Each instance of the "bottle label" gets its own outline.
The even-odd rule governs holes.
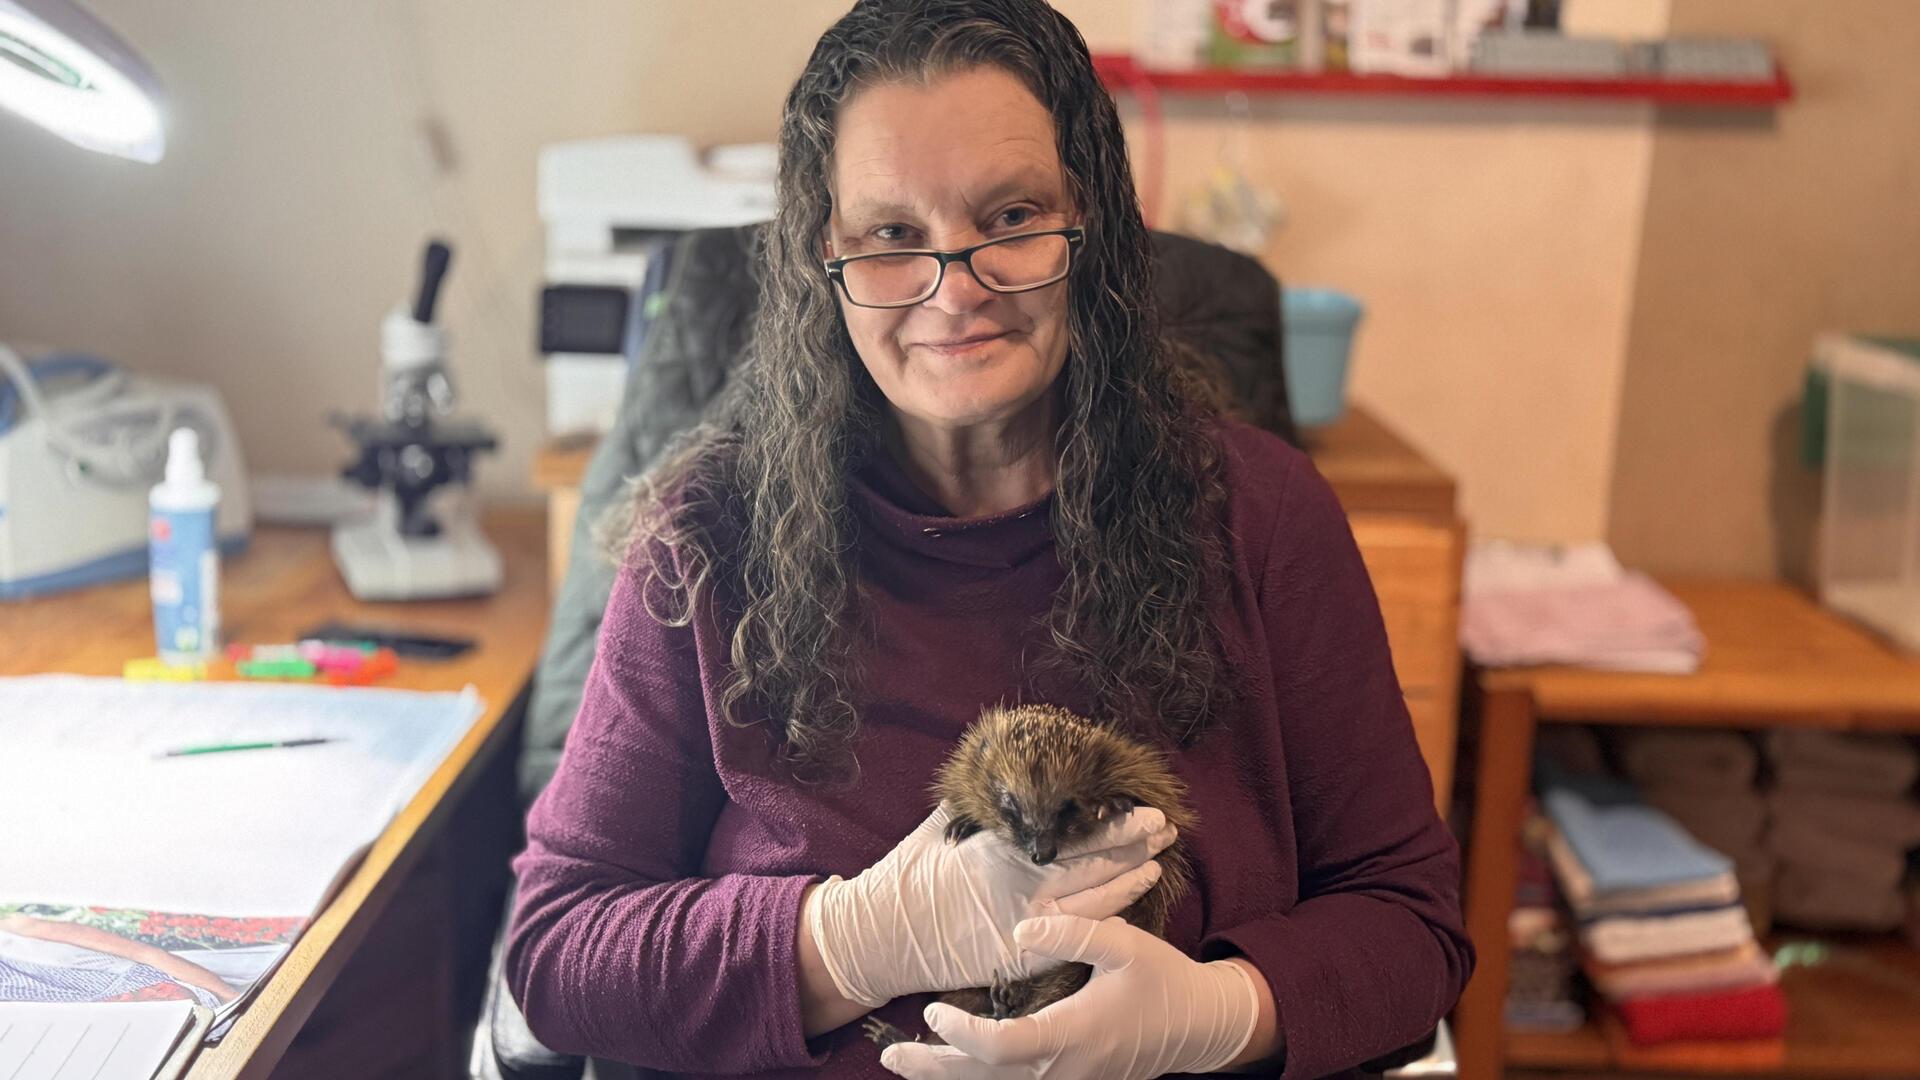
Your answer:
[[[168,660],[204,659],[218,650],[218,571],[214,513],[211,509],[190,511],[154,510],[150,525],[150,577],[158,654]]]

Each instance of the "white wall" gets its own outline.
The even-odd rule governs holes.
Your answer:
[[[818,35],[847,0],[564,0],[341,0],[320,6],[288,0],[89,0],[151,59],[171,92],[171,147],[164,163],[148,168],[81,153],[0,115],[0,337],[96,349],[140,368],[217,382],[233,406],[256,471],[330,471],[351,449],[323,420],[328,411],[374,407],[378,317],[410,289],[424,237],[442,231],[459,249],[444,304],[463,401],[504,435],[506,452],[481,467],[482,486],[495,493],[526,491],[528,458],[541,437],[543,386],[531,343],[542,243],[534,206],[534,152],[546,141],[642,130],[677,131],[703,143],[771,138],[783,95]],[[1257,102],[1250,156],[1256,173],[1286,198],[1293,220],[1265,255],[1284,279],[1336,285],[1364,296],[1370,310],[1356,361],[1354,391],[1460,477],[1466,510],[1481,533],[1566,539],[1602,536],[1651,133],[1649,113],[1640,107],[1293,100]],[[1176,195],[1205,176],[1227,127],[1219,101],[1170,102],[1168,193]],[[1574,0],[1568,15],[1575,27],[1653,34],[1665,27],[1669,0]],[[1060,0],[1097,49],[1125,49],[1133,32],[1134,8],[1114,0]],[[431,117],[450,135],[453,170],[436,172],[418,132]]]

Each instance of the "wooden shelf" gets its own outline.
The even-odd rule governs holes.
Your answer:
[[[1606,1017],[1566,1034],[1510,1033],[1506,1036],[1507,1064],[1514,1068],[1656,1072],[1683,1074],[1774,1074],[1811,1077],[1920,1076],[1920,951],[1892,937],[1871,937],[1834,942],[1852,959],[1815,967],[1792,967],[1783,973],[1782,984],[1790,1002],[1787,1038],[1776,1044],[1678,1044],[1649,1048],[1633,1047],[1616,1021]]]
[[[1159,70],[1145,68],[1125,54],[1096,54],[1093,58],[1096,69],[1111,90],[1130,90],[1144,87],[1163,92],[1373,96],[1537,99],[1548,98],[1651,102],[1657,104],[1723,108],[1769,108],[1792,100],[1795,90],[1784,69],[1778,67],[1769,81],[1715,81],[1648,78],[1561,78],[1481,75],[1466,73],[1431,78],[1296,71],[1256,71],[1227,69]]]
[[[1700,670],[1688,675],[1618,673],[1568,667],[1507,668],[1480,672],[1480,685],[1487,691],[1525,690],[1540,721],[1761,729],[1787,727],[1920,733],[1920,658],[1895,651],[1853,622],[1826,609],[1798,589],[1781,583],[1665,580],[1661,583],[1691,611],[1709,646]]]

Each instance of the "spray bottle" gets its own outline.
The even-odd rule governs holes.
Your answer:
[[[150,582],[159,657],[168,664],[189,664],[211,659],[219,648],[218,557],[215,532],[216,510],[220,496],[219,486],[207,479],[196,430],[183,427],[171,432],[163,482],[150,490]]]

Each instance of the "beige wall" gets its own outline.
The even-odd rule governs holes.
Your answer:
[[[1911,0],[1674,0],[1674,28],[1747,32],[1780,41],[1800,96],[1770,126],[1664,125],[1656,141],[1625,381],[1610,536],[1623,558],[1660,570],[1705,574],[1804,576],[1817,503],[1817,476],[1797,464],[1795,438],[1801,382],[1813,336],[1829,328],[1920,336],[1920,10]]]
[[[68,150],[0,116],[0,165],[7,177],[0,232],[0,335],[95,348],[144,368],[216,381],[232,401],[256,470],[323,471],[343,461],[348,447],[321,420],[328,411],[373,406],[377,318],[408,289],[423,236],[444,230],[461,248],[445,302],[464,400],[505,434],[508,451],[481,473],[491,491],[525,490],[527,456],[540,437],[542,384],[529,342],[542,253],[533,192],[533,154],[546,141],[628,131],[669,129],[706,142],[770,137],[781,97],[817,34],[846,0],[711,0],[680,4],[602,0],[535,5],[498,0],[348,0],[326,5],[230,0],[92,0],[161,70],[173,97],[173,143],[166,163],[149,169]],[[1292,221],[1265,256],[1284,279],[1350,289],[1368,302],[1353,390],[1459,476],[1466,510],[1481,534],[1574,539],[1603,535],[1653,126],[1641,106],[1272,99],[1256,102],[1251,167],[1287,201]],[[1205,176],[1227,127],[1219,100],[1172,101],[1166,190],[1174,196]],[[1568,15],[1577,28],[1652,35],[1665,27],[1669,0],[1573,0]],[[1061,0],[1097,48],[1126,48],[1135,10],[1114,0]],[[418,123],[430,115],[451,134],[455,169],[437,174],[419,148]]]

